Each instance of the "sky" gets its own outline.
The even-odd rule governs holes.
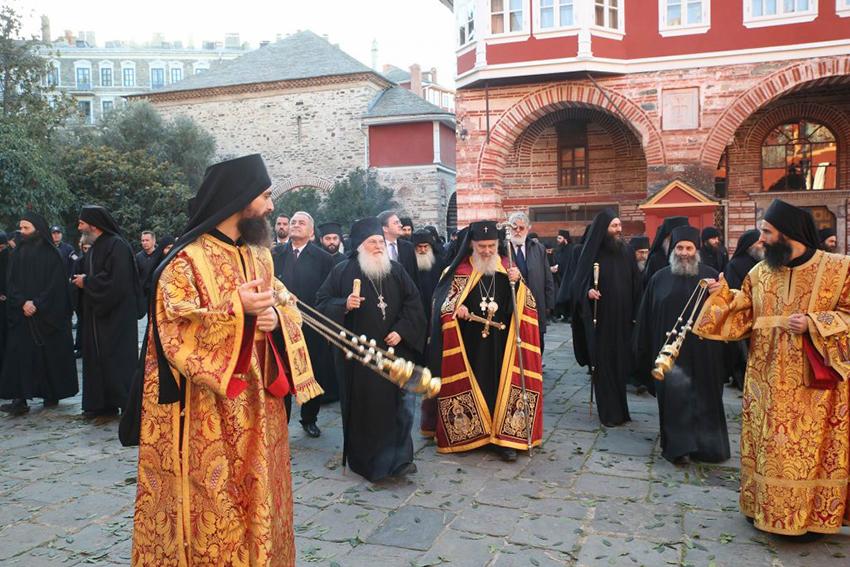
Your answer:
[[[387,62],[406,69],[415,62],[424,69],[437,68],[439,83],[454,86],[454,18],[449,9],[436,0],[239,0],[224,2],[217,0],[146,0],[130,2],[111,0],[0,0],[16,9],[24,18],[24,34],[40,35],[40,16],[47,15],[50,20],[52,37],[57,38],[68,28],[75,34],[81,31],[94,31],[98,46],[109,40],[148,42],[154,32],[161,32],[167,40],[182,40],[186,46],[191,40],[198,47],[204,39],[223,41],[225,33],[238,32],[241,39],[256,47],[261,40],[274,40],[276,36],[308,29],[320,35],[328,35],[329,40],[365,64],[371,66],[373,39],[378,41],[378,70]]]

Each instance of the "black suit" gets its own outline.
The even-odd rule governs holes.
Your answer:
[[[418,267],[416,259],[415,247],[410,241],[399,238],[396,242],[398,250],[398,257],[397,262],[403,266],[408,274],[418,286]],[[387,243],[388,255],[389,253],[390,242]]]
[[[275,276],[300,300],[314,308],[316,304],[316,292],[324,282],[334,265],[333,257],[316,244],[308,242],[296,259],[291,240],[285,245],[278,247],[273,254]],[[321,402],[329,402],[338,400],[338,389],[331,355],[327,341],[312,329],[304,325],[303,330],[315,377],[324,390],[325,394],[308,402],[301,407],[301,422],[305,425],[315,423]],[[287,416],[292,400],[287,396]]]

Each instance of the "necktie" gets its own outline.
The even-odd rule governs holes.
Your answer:
[[[392,242],[389,246],[390,246],[390,259],[394,261],[398,261],[397,243],[396,242]]]
[[[293,249],[296,261],[298,259],[299,255],[299,249]]]
[[[524,279],[527,279],[528,274],[527,271],[527,265],[523,250],[524,250],[524,246],[518,246],[516,252],[516,261],[517,267],[520,271]]]

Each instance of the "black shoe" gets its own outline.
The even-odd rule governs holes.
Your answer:
[[[517,453],[515,449],[503,447],[498,447],[497,452],[502,461],[507,462],[515,462],[517,459]]]
[[[417,472],[417,467],[413,462],[403,464],[394,471],[392,476],[397,477],[403,477]]]
[[[17,399],[10,403],[0,406],[0,411],[6,412],[13,416],[19,416],[27,413],[30,409],[25,399]]]
[[[50,408],[58,406],[59,401],[55,399],[44,399],[43,402],[43,407],[46,408]]]
[[[302,424],[302,427],[309,437],[316,438],[321,437],[321,431],[315,423],[311,423],[307,424]]]

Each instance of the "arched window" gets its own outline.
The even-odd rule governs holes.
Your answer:
[[[762,145],[762,186],[764,191],[798,191],[835,189],[837,185],[837,145],[834,134],[825,126],[805,119],[800,119],[776,127],[767,136]]]

